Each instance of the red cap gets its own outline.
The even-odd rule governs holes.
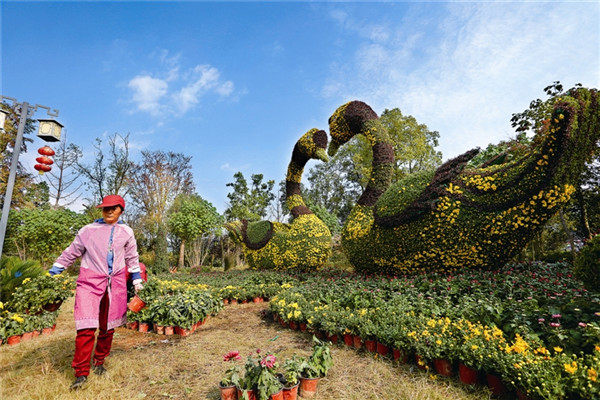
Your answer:
[[[98,208],[109,207],[119,205],[124,211],[125,207],[125,202],[123,198],[121,196],[117,195],[109,195],[104,197],[102,203],[96,207]]]

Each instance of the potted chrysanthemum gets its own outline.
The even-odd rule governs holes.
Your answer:
[[[236,386],[240,384],[240,367],[235,362],[242,359],[238,351],[232,351],[224,355],[224,362],[230,363],[230,365],[219,383],[219,387],[221,395],[221,400],[237,400],[237,390]]]

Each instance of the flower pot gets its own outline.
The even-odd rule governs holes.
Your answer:
[[[299,327],[296,321],[289,321],[289,325],[290,329],[294,330],[298,330],[299,328]]]
[[[520,400],[530,400],[530,397],[527,395],[525,390],[522,390],[517,388],[516,391],[517,398]]]
[[[388,355],[389,351],[389,347],[383,343],[377,342],[377,353],[382,356],[384,357]]]
[[[301,397],[305,398],[309,398],[315,396],[317,392],[317,388],[318,384],[320,378],[306,378],[300,377],[299,389],[299,393]]]
[[[439,375],[450,377],[453,374],[452,365],[450,361],[446,359],[434,359],[433,362],[435,369]]]
[[[490,388],[492,395],[497,396],[502,396],[506,391],[505,387],[500,377],[494,374],[488,373],[487,374],[487,384],[488,388]]]
[[[21,339],[21,335],[14,335],[9,337],[8,336],[7,341],[8,345],[15,345],[19,343],[20,343]]]
[[[156,334],[164,335],[165,333],[165,327],[161,325],[154,323],[153,326],[153,328]]]
[[[138,312],[145,307],[146,304],[139,296],[135,295],[130,301],[128,305],[128,309],[133,312],[136,313]]]
[[[250,389],[248,390],[243,390],[238,387],[237,390],[238,399],[242,399],[244,398],[243,395],[244,392],[248,393],[248,399],[251,400],[257,400],[258,397],[256,391]]]
[[[47,327],[42,329],[42,335],[48,335],[52,333],[52,329],[51,327]]]
[[[43,309],[49,312],[53,312],[57,310],[58,310],[62,303],[62,301],[58,301],[54,303],[49,303],[42,306]]]
[[[51,329],[53,333],[56,329],[56,324],[57,323],[53,324],[51,328]]]
[[[241,304],[246,304],[249,302],[247,301],[249,300],[245,299],[241,301]]]
[[[177,327],[177,334],[178,334],[183,337],[186,337],[192,334],[192,330],[190,329],[186,329],[181,327]]]
[[[150,324],[146,322],[140,322],[138,325],[138,331],[140,332],[144,332],[144,333],[148,332],[149,328],[150,328]]]
[[[230,304],[229,303],[229,299],[225,298],[223,300],[223,304],[226,305]]]
[[[134,330],[137,330],[139,326],[139,321],[132,321],[127,323],[127,328]]]
[[[26,332],[22,334],[21,339],[22,342],[28,341],[32,339],[33,337],[33,332]]]
[[[327,339],[333,343],[331,344],[335,344],[338,343],[339,339],[339,336],[336,334],[332,334],[334,335],[327,335]]]
[[[167,335],[173,335],[174,333],[174,327],[172,326],[165,326],[164,329],[164,334]]]
[[[299,386],[298,382],[295,386],[291,387],[284,387],[283,390],[283,400],[297,400]]]
[[[35,337],[40,336],[41,332],[40,330],[35,330],[32,332],[33,334],[34,339]]]
[[[477,383],[478,381],[478,371],[475,369],[467,366],[462,363],[459,363],[459,378],[461,382],[468,385],[472,385]]]
[[[408,352],[398,349],[393,349],[392,353],[393,355],[393,359],[402,363],[407,363],[408,361],[408,356],[409,358]]]
[[[304,322],[303,322],[299,324],[300,331],[305,332],[307,329],[307,324]]]
[[[230,304],[235,305],[239,304],[238,303],[238,300],[236,299],[231,299],[230,302]]]
[[[364,344],[367,351],[373,353],[377,352],[377,343],[376,341],[371,339],[368,339],[364,341]]]
[[[259,303],[261,302],[261,298],[259,297],[254,297],[253,300],[254,303]]]
[[[422,370],[428,370],[427,363],[420,355],[416,354],[415,356],[415,360],[418,368]]]
[[[279,392],[272,394],[269,397],[270,400],[282,400],[284,399],[283,390],[282,388]]]
[[[353,338],[353,346],[355,349],[359,349],[362,347],[363,343],[362,338],[358,335],[354,335]]]
[[[344,344],[351,347],[352,345],[353,347],[353,335],[349,334],[344,334],[343,336]]]
[[[219,385],[221,400],[237,400],[238,396],[237,389],[235,385],[223,387],[224,386]]]

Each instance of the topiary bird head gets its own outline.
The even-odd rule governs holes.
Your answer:
[[[357,100],[346,103],[338,108],[329,119],[330,134],[333,139],[329,145],[328,152],[329,156],[333,156],[341,146],[350,140],[354,136],[365,132],[367,122],[378,119],[377,115],[370,106],[363,102]]]
[[[328,163],[328,158],[326,151],[328,140],[327,134],[325,131],[312,128],[299,139],[294,148],[293,158],[295,154],[297,157],[301,156],[306,159],[317,159]]]

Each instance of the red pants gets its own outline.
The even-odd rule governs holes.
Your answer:
[[[90,369],[90,362],[94,346],[95,334],[95,328],[77,330],[75,342],[75,354],[72,362],[72,366],[75,370],[75,376],[88,376]],[[108,297],[108,293],[106,292],[100,302],[99,323],[99,331],[94,356],[94,365],[100,365],[104,363],[104,359],[109,355],[113,337],[114,329],[107,330],[108,311],[109,307]]]

